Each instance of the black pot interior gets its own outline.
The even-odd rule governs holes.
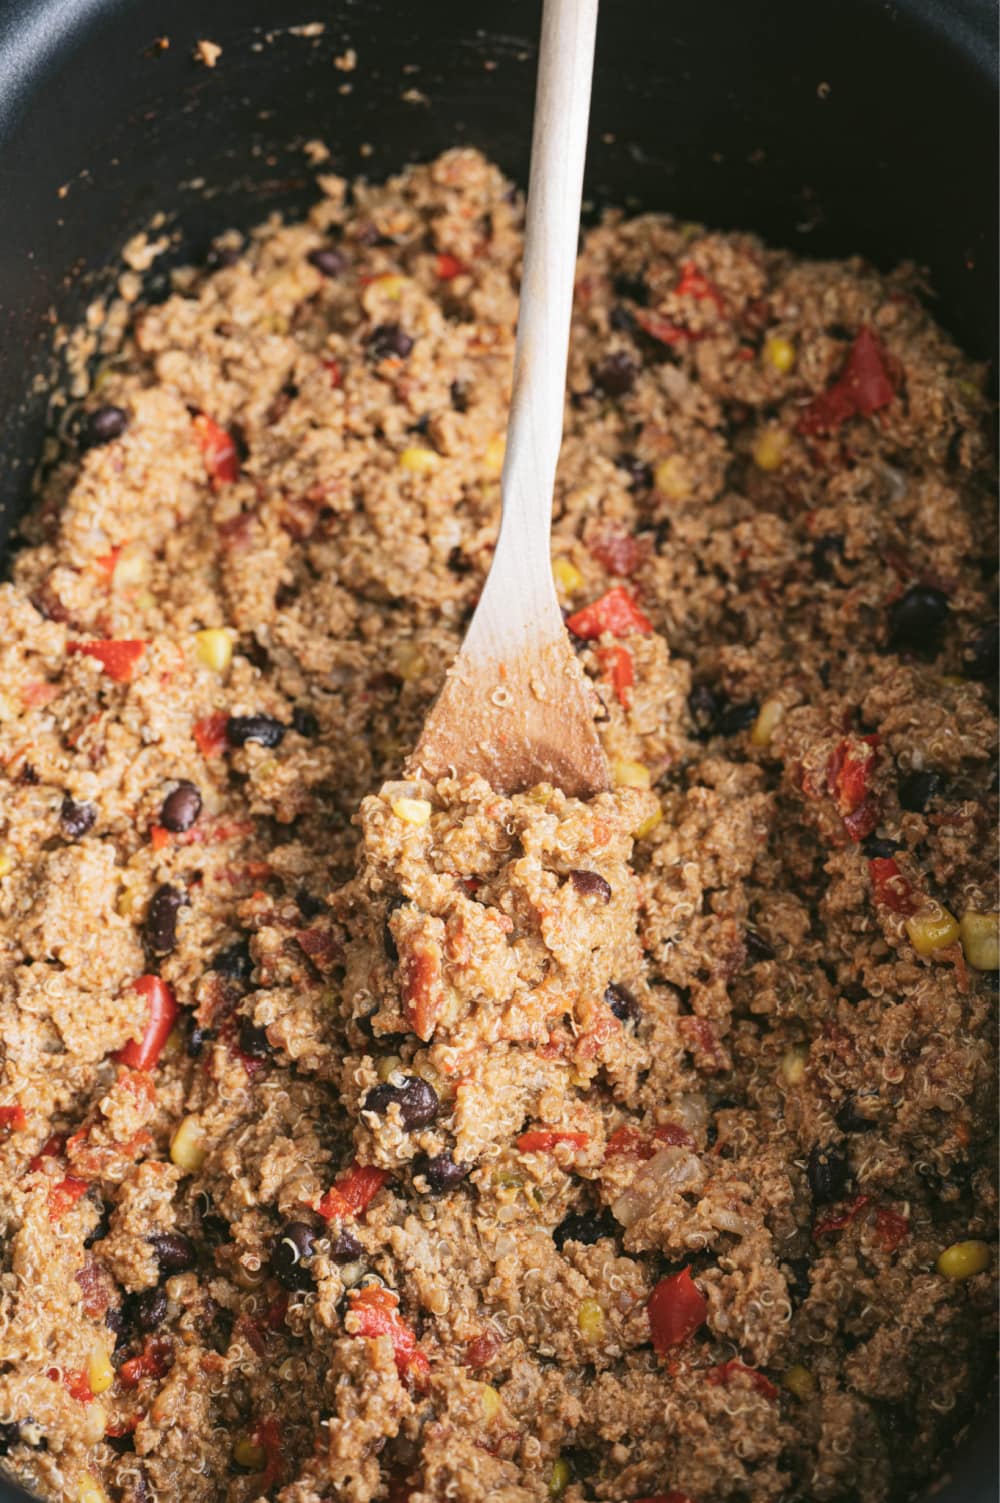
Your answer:
[[[150,294],[163,293],[168,266],[203,256],[213,234],[307,204],[314,190],[303,143],[319,137],[331,148],[330,171],[378,177],[462,141],[481,146],[518,180],[525,180],[539,0],[317,0],[293,5],[287,0],[175,0],[166,8],[140,0],[0,0],[0,541],[7,537],[25,503],[45,424],[53,323],[76,321],[127,237],[162,210],[177,240],[149,278]],[[760,7],[719,0],[684,7],[653,0],[606,0],[600,28],[587,184],[590,204],[663,209],[722,228],[747,228],[809,256],[860,254],[885,268],[907,258],[929,267],[938,316],[974,355],[991,358],[996,324],[995,14],[989,0],[841,0],[826,6],[781,0]],[[941,1497],[978,1503],[997,1496],[993,1435],[984,1419],[961,1450]],[[200,37],[224,48],[215,70],[194,62],[191,49]],[[332,62],[350,46],[358,54],[355,72],[340,72]],[[0,1500],[26,1496],[0,1483]]]

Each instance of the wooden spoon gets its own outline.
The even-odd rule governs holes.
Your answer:
[[[609,787],[607,763],[594,726],[592,693],[571,647],[558,606],[551,569],[550,534],[554,479],[562,434],[567,353],[574,282],[598,0],[545,0],[538,72],[520,304],[502,489],[502,522],[491,568],[462,647],[407,766],[407,775],[435,780],[452,774],[479,773],[497,790],[509,794],[548,781],[572,795],[585,796]]]

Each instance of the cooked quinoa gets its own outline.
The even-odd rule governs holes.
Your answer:
[[[0,597],[0,1296],[0,1454],[42,1497],[84,1503],[646,1500],[675,1503],[885,1503],[925,1484],[985,1387],[996,1230],[991,1116],[997,963],[994,526],[983,375],[929,317],[913,272],[812,261],[657,216],[607,216],[582,244],[553,537],[554,570],[616,785],[587,803],[545,786],[504,798],[476,779],[405,784],[400,770],[477,602],[495,535],[517,303],[521,202],[495,167],[465,149],[376,187],[332,180],[305,222],[230,236],[158,306],[137,305],[63,434]]]

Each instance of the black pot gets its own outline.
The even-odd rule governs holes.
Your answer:
[[[312,193],[302,142],[320,136],[332,148],[332,170],[378,176],[464,140],[481,146],[518,179],[525,178],[539,13],[538,0],[245,0],[229,4],[214,0],[0,0],[0,543],[22,510],[45,424],[45,380],[53,374],[51,313],[72,324],[102,280],[127,236],[162,209],[179,238],[150,280],[151,295],[163,290],[165,265],[204,256],[212,235],[229,226],[248,227],[273,207],[300,208]],[[971,353],[991,357],[996,321],[995,7],[987,0],[839,0],[827,5],[778,0],[759,7],[734,0],[606,0],[600,29],[587,188],[592,203],[664,209],[723,228],[747,228],[808,255],[862,253],[884,268],[908,258],[929,267],[942,319]],[[984,1420],[962,1446],[940,1497],[959,1503],[991,1503],[997,1494],[992,1432]],[[214,71],[192,61],[192,47],[202,37],[222,45]],[[358,52],[356,72],[338,72],[331,59],[351,46]],[[327,24],[320,38],[291,31],[319,18]],[[0,1503],[28,1496],[0,1482]]]

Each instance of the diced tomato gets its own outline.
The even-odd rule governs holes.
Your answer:
[[[476,1369],[487,1366],[501,1349],[502,1342],[492,1331],[488,1330],[466,1342],[466,1362],[469,1367]]]
[[[634,315],[637,322],[649,336],[668,346],[675,346],[679,344],[696,342],[702,338],[702,334],[687,329],[650,310],[641,308],[636,310]]]
[[[616,1129],[607,1141],[605,1148],[605,1160],[617,1157],[628,1157],[640,1159],[647,1159],[652,1157],[655,1151],[648,1139],[639,1129],[630,1124],[623,1124]]]
[[[284,1327],[290,1301],[290,1295],[286,1292],[282,1292],[267,1308],[264,1314],[263,1322],[270,1331],[279,1331]]]
[[[155,852],[160,852],[170,844],[171,836],[171,832],[159,825],[155,824],[150,827],[150,836],[152,847]]]
[[[64,1151],[66,1144],[66,1134],[57,1133],[50,1136],[42,1146],[38,1153],[29,1161],[29,1171],[34,1172],[40,1168],[45,1158],[58,1156]]]
[[[438,280],[449,281],[467,270],[466,266],[456,257],[448,253],[441,253],[436,257],[435,270]]]
[[[110,1421],[105,1428],[105,1436],[118,1439],[131,1434],[136,1430],[142,1415],[135,1414],[124,1418]]]
[[[870,328],[863,326],[854,340],[851,351],[839,378],[828,390],[814,399],[804,411],[798,422],[798,431],[807,436],[833,433],[844,421],[856,416],[869,416],[890,404],[896,395],[895,388],[889,374],[887,356],[880,341]]]
[[[565,1130],[530,1130],[519,1137],[517,1141],[518,1152],[525,1154],[550,1151],[561,1144],[567,1144],[579,1149],[585,1148],[589,1141],[589,1133]]]
[[[875,767],[878,736],[873,734],[840,741],[828,761],[826,775],[828,791],[835,798],[838,810],[843,815],[849,815],[858,809],[868,795]]]
[[[401,947],[399,965],[402,995],[407,1022],[420,1039],[426,1042],[431,1038],[445,1002],[445,994],[440,946],[435,942],[417,935],[411,942]]]
[[[682,264],[680,278],[675,289],[678,295],[687,295],[702,301],[711,301],[721,313],[725,311],[725,301],[720,291],[691,261]]]
[[[679,1273],[660,1280],[650,1294],[647,1306],[653,1345],[657,1354],[662,1355],[689,1339],[704,1322],[708,1312],[708,1303],[694,1282],[689,1268],[685,1267]]]
[[[235,443],[231,435],[206,414],[197,414],[193,420],[195,439],[203,454],[207,471],[214,488],[236,481],[240,474],[240,461]]]
[[[322,360],[323,367],[328,374],[330,384],[333,388],[338,389],[342,386],[343,378],[343,372],[339,361],[334,358],[326,358]]]
[[[897,1250],[909,1235],[910,1225],[908,1219],[891,1208],[881,1208],[876,1211],[875,1222],[875,1231],[876,1237],[884,1251],[891,1253]]]
[[[845,1229],[850,1226],[863,1208],[870,1203],[870,1197],[866,1195],[859,1195],[855,1199],[825,1216],[814,1225],[813,1232],[814,1238]]]
[[[208,759],[223,753],[227,745],[226,729],[229,717],[225,712],[216,712],[194,722],[192,729],[193,736],[202,755]]]
[[[28,1124],[27,1115],[20,1104],[0,1106],[0,1133],[9,1134],[24,1130]]]
[[[20,698],[23,705],[27,708],[39,708],[51,702],[60,692],[58,686],[41,680],[34,680],[23,685],[20,691]]]
[[[114,573],[122,550],[120,546],[114,546],[106,555],[96,556],[94,560],[95,567],[104,577],[105,582],[109,587],[113,580]]]
[[[370,1285],[359,1290],[351,1290],[349,1294],[350,1306],[349,1314],[354,1317],[355,1335],[372,1339],[387,1334],[391,1340],[398,1373],[401,1378],[410,1380],[419,1388],[425,1387],[429,1374],[429,1363],[425,1353],[417,1345],[415,1334],[398,1312],[399,1298],[392,1290],[376,1285]]]
[[[89,1182],[74,1176],[67,1176],[50,1189],[48,1197],[48,1212],[51,1220],[56,1221],[81,1198],[89,1190]]]
[[[733,1359],[708,1370],[707,1380],[711,1385],[728,1387],[732,1377],[738,1374],[746,1375],[750,1380],[754,1388],[769,1400],[774,1401],[778,1398],[778,1389],[765,1375],[735,1359]]]
[[[90,1403],[95,1397],[88,1378],[84,1372],[78,1369],[53,1367],[47,1370],[47,1376],[51,1381],[62,1382],[67,1391],[75,1401],[85,1404]]]
[[[891,857],[885,858],[880,857],[871,859],[868,864],[875,899],[877,903],[900,915],[912,915],[916,910],[916,904],[910,884],[901,873],[895,860]]]
[[[266,1459],[266,1465],[263,1473],[261,1485],[266,1489],[272,1486],[280,1480],[284,1471],[284,1455],[280,1428],[275,1417],[268,1417],[260,1422],[254,1430],[253,1439],[264,1451]]]
[[[856,843],[866,838],[877,826],[881,817],[881,807],[879,801],[873,796],[868,796],[861,805],[850,814],[843,817],[844,827],[850,839]]]
[[[653,1135],[654,1139],[666,1146],[677,1146],[694,1147],[694,1140],[690,1133],[678,1124],[668,1123],[654,1128]]]
[[[593,558],[612,574],[628,577],[638,568],[644,556],[645,548],[634,535],[620,531],[610,529],[589,543],[588,548]]]
[[[626,646],[619,644],[597,647],[596,652],[603,676],[610,682],[619,703],[626,709],[630,705],[632,697],[631,692],[635,681],[632,655]]]
[[[116,682],[127,683],[133,680],[139,662],[145,653],[147,642],[136,639],[81,642],[70,642],[67,646],[67,653],[71,655],[87,655],[99,661],[110,678]]]
[[[372,1166],[360,1165],[355,1161],[326,1193],[318,1204],[317,1210],[327,1221],[335,1217],[342,1219],[354,1219],[366,1209],[374,1197],[391,1176],[389,1171]]]
[[[141,1353],[121,1364],[118,1375],[120,1381],[125,1388],[135,1388],[146,1378],[155,1379],[163,1376],[168,1369],[168,1361],[169,1345],[161,1339],[150,1337],[146,1342]]]
[[[606,632],[619,637],[634,632],[647,634],[653,631],[652,624],[623,586],[616,586],[595,601],[575,612],[567,618],[566,625],[573,634],[584,640],[594,640]]]
[[[131,1040],[114,1055],[115,1060],[135,1070],[148,1071],[155,1066],[169,1034],[178,1016],[179,1010],[171,988],[157,976],[143,975],[133,985],[133,989],[147,1002],[148,1014],[145,1029],[140,1040]]]

